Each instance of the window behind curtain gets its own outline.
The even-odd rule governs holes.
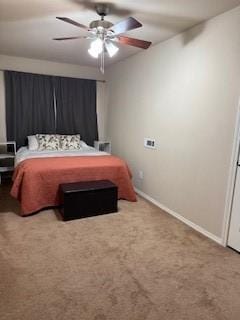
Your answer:
[[[89,145],[93,145],[94,141],[98,139],[97,115],[96,110],[96,80],[90,80],[61,77],[56,77],[54,80],[55,84],[56,104],[57,113],[56,116],[57,133],[62,134],[73,134],[80,133],[82,139]]]
[[[51,133],[70,134],[81,133],[81,139],[85,141],[92,146],[94,141],[98,139],[98,135],[96,105],[96,81],[63,77],[58,77],[34,74],[11,71],[5,71],[6,109],[7,139],[16,141],[18,147],[25,145],[27,136],[32,134],[41,133]]]
[[[54,99],[53,92],[53,80],[51,76],[39,75],[27,73],[9,71],[5,71],[4,74],[5,80],[6,102],[6,117],[7,139],[16,141],[17,147],[25,145],[27,136],[38,133],[55,133]]]

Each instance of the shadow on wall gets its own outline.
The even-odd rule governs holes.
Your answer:
[[[183,44],[186,45],[193,40],[206,28],[204,23],[199,24],[200,20],[195,18],[183,16],[164,14],[161,8],[155,5],[156,9],[154,12],[144,7],[143,8],[137,7],[130,3],[123,6],[111,3],[107,3],[109,7],[109,16],[116,16],[121,20],[129,16],[134,16],[141,21],[143,25],[147,24],[151,26],[157,27],[169,32],[170,34],[174,35],[180,32],[196,26],[195,30],[190,30],[183,34]],[[50,15],[58,15],[60,11],[65,12],[72,11],[81,13],[84,11],[92,11],[94,18],[96,15],[96,11],[95,7],[97,2],[94,0],[70,0],[63,5],[61,5],[61,9],[53,6],[49,8],[49,0],[43,0],[37,4],[31,4],[27,9],[22,5],[14,3],[14,5],[5,5],[0,12],[0,19],[2,22],[7,21],[15,21],[46,17]],[[24,0],[26,4],[30,0]],[[152,4],[150,0],[148,4]],[[153,6],[154,2],[152,2]]]
[[[118,5],[110,2],[106,2],[109,8],[109,16],[116,16],[121,20],[129,16],[134,16],[144,24],[149,24],[149,26],[155,26],[170,31],[174,34],[180,30],[185,30],[199,23],[199,19],[183,16],[164,14],[162,8],[153,1],[149,0],[149,7],[143,6],[141,10],[139,5],[137,6],[132,3],[126,3],[123,5]],[[85,11],[92,11],[93,17],[96,17],[96,4],[99,3],[95,0],[69,0],[69,2],[61,3],[61,7],[55,6],[49,6],[49,0],[42,0],[40,3],[22,6],[22,2],[3,6],[0,12],[0,18],[1,22],[26,20],[58,15],[62,12],[75,12],[81,14]],[[156,9],[155,11],[149,10],[151,3]],[[30,0],[24,0],[25,4],[30,3]]]
[[[198,19],[193,18],[184,16],[178,16],[174,15],[164,14],[153,12],[143,12],[137,11],[139,12],[136,12],[137,16],[143,24],[147,23],[151,26],[154,26],[171,32],[174,34],[179,33],[179,30],[186,30],[186,28],[189,28],[200,23],[200,20]]]
[[[130,4],[125,3],[124,6],[120,5],[121,6],[108,2],[107,1],[107,5],[109,9],[109,16],[113,15],[119,17],[125,18],[130,15],[135,16],[143,25],[146,23],[152,26],[163,28],[170,31],[177,32],[181,29],[182,30],[189,27],[189,26],[193,26],[199,23],[201,21],[198,19],[189,17],[172,15],[161,13],[162,10],[159,6],[159,12],[156,6],[156,11],[149,11],[146,6],[141,11],[139,4],[137,7],[129,3]],[[71,0],[72,3],[78,4],[81,9],[86,9],[94,12],[95,14],[96,1],[90,0]],[[149,2],[151,5],[151,0]]]
[[[61,13],[72,12],[75,14],[79,12],[80,16],[83,11],[92,11],[93,17],[97,17],[95,7],[97,2],[92,0],[70,0],[65,3],[61,2],[61,7],[55,6],[49,6],[49,0],[42,0],[38,3],[34,4],[29,0],[24,0],[25,5],[22,4],[22,1],[18,3],[10,4],[5,5],[0,12],[0,20],[5,22],[10,21],[16,21],[32,19],[36,19],[51,16],[56,16]],[[108,3],[110,10],[110,15],[115,15],[121,17],[125,17],[130,15],[133,12],[127,8],[123,8],[119,7],[112,3]]]
[[[97,12],[96,11],[96,5],[102,3],[103,5],[106,4],[109,9],[109,13],[106,14],[108,15],[115,15],[121,17],[125,17],[133,13],[133,11],[127,8],[120,7],[114,4],[115,3],[108,2],[102,1],[104,2],[99,2],[91,0],[69,0],[73,3],[78,4],[81,9],[86,9],[94,12],[93,13]]]
[[[205,22],[202,23],[198,25],[193,28],[192,28],[181,34],[182,40],[183,45],[185,46],[189,44],[190,42],[194,41],[197,37],[201,35],[205,29]]]

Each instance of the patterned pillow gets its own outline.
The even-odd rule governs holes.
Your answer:
[[[56,150],[60,150],[60,144],[59,135],[53,134],[37,134],[36,136],[37,138],[39,147],[38,148],[39,151],[48,150],[52,150],[52,151]]]
[[[80,135],[78,134],[74,135],[60,135],[60,146],[62,150],[79,150],[80,148]]]

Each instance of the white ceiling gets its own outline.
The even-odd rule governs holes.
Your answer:
[[[98,16],[94,10],[94,3],[102,1],[84,0],[0,0],[0,53],[10,55],[70,63],[88,66],[97,66],[97,61],[89,56],[87,52],[89,45],[89,40],[78,40],[58,42],[52,40],[53,37],[87,35],[86,31],[69,24],[56,20],[55,16],[66,16],[88,26],[92,20],[97,20]],[[240,0],[123,0],[103,1],[113,5],[109,16],[105,19],[115,23],[129,16],[133,16],[143,24],[143,27],[127,33],[127,35],[145,40],[151,41],[155,44],[169,38],[178,33],[214,16],[229,10],[240,5]],[[113,59],[107,58],[107,64],[116,62],[140,51],[140,49],[124,45],[119,45],[120,49],[117,55]]]

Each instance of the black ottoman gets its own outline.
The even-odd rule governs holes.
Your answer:
[[[61,207],[60,211],[64,221],[88,217],[98,215],[110,213],[117,212],[118,189],[115,184],[108,180],[100,180],[96,181],[91,181],[60,184],[60,195]]]

